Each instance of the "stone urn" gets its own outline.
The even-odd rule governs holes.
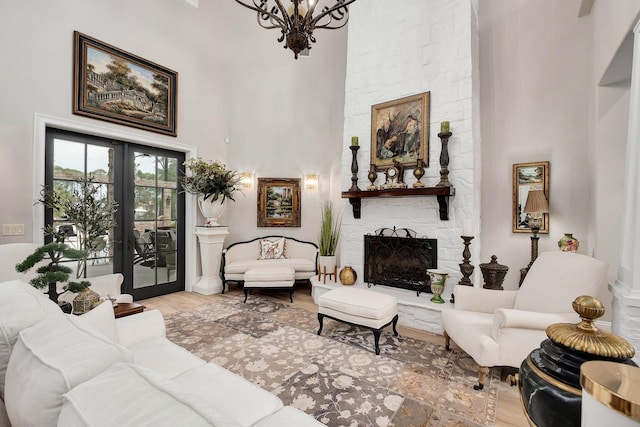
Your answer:
[[[532,351],[520,367],[519,374],[507,377],[510,384],[519,386],[522,406],[530,424],[540,427],[555,427],[560,426],[581,427],[582,391],[580,381],[582,363],[596,360],[613,362],[636,366],[631,359],[635,353],[634,347],[622,338],[607,332],[598,330],[593,322],[603,315],[605,310],[601,302],[592,296],[580,296],[573,303],[573,308],[583,320],[577,324],[560,323],[549,326],[546,331],[548,338],[541,343],[541,347]]]
[[[207,227],[212,227],[219,226],[218,219],[224,212],[224,206],[221,199],[213,201],[211,196],[205,201],[203,195],[198,195],[198,205],[203,216],[206,218],[204,226]]]

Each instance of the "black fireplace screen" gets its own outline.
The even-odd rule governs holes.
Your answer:
[[[364,280],[369,287],[373,284],[415,290],[418,295],[422,292],[431,292],[427,269],[437,268],[437,239],[415,238],[416,233],[412,230],[406,229],[394,229],[384,228],[376,231],[374,235],[365,235],[364,244]]]

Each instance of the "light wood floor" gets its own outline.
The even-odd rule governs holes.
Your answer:
[[[244,298],[242,290],[236,285],[232,285],[230,290],[223,295],[204,296],[196,293],[188,292],[180,292],[172,294],[139,301],[149,309],[157,309],[164,314],[187,310],[195,306],[213,301],[219,298]],[[500,384],[496,426],[501,427],[528,427],[529,425],[523,412],[517,387],[511,387],[505,380],[507,374],[517,370],[509,368],[503,368],[503,380]],[[294,293],[294,303],[290,303],[288,292],[268,292],[260,293],[261,296],[272,298],[282,303],[315,312],[317,308],[311,297],[311,287],[297,284]],[[403,335],[430,342],[443,344],[443,337],[424,331],[398,325],[398,331]]]

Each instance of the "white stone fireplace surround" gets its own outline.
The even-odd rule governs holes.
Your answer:
[[[381,228],[407,228],[416,231],[417,235],[438,239],[438,267],[450,273],[443,296],[447,303],[439,305],[430,302],[431,294],[416,295],[415,291],[396,289],[387,292],[399,293],[400,324],[440,333],[439,312],[451,306],[449,300],[451,289],[461,278],[459,265],[462,261],[463,242],[461,237],[464,219],[472,219],[474,234],[479,230],[480,206],[480,181],[479,158],[480,148],[477,105],[478,96],[476,60],[477,56],[477,14],[471,1],[423,0],[409,0],[411,7],[399,7],[393,2],[378,2],[354,3],[349,23],[345,109],[345,129],[341,167],[341,192],[351,187],[351,136],[358,136],[361,148],[358,152],[358,187],[365,192],[369,182],[367,178],[370,161],[371,131],[371,105],[430,91],[430,123],[421,125],[429,126],[429,158],[422,181],[427,187],[435,186],[440,178],[440,159],[441,142],[437,135],[442,121],[450,121],[452,136],[449,141],[449,180],[455,189],[455,195],[449,198],[449,221],[440,220],[436,196],[372,197],[361,199],[361,219],[355,219],[347,199],[342,200],[343,221],[339,254],[341,266],[351,265],[358,274],[357,286],[367,287],[363,282],[364,245],[363,236]],[[471,242],[472,264],[479,265],[480,242],[476,239]],[[416,181],[410,168],[405,168],[404,180],[409,186]],[[476,267],[472,279],[478,287],[480,270]],[[314,282],[314,294],[327,289]],[[378,172],[377,186],[384,182],[384,173]],[[370,288],[381,292],[383,287]],[[402,55],[394,54],[401,49]]]

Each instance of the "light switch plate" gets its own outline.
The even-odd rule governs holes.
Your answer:
[[[20,236],[25,234],[25,231],[24,224],[3,224],[2,228],[2,232],[4,236]]]

